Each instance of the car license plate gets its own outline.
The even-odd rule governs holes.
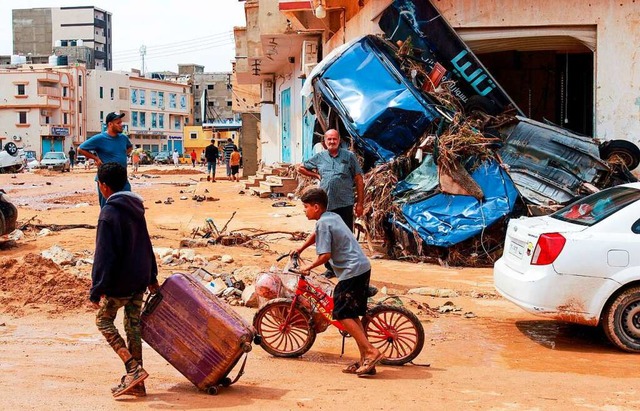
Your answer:
[[[512,241],[509,246],[509,253],[515,256],[520,259],[523,257],[524,251],[524,245],[517,243]]]

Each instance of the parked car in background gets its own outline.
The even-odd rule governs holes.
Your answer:
[[[172,163],[172,153],[168,151],[160,151],[154,158],[154,163],[159,164],[168,164]]]
[[[9,142],[1,146],[3,140],[0,140],[0,173],[7,172],[19,172],[24,166],[25,159],[23,150],[17,147],[15,143]]]
[[[613,344],[625,351],[640,353],[640,243],[640,183],[631,183],[609,188],[581,199],[548,216],[515,219],[509,222],[504,247],[504,254],[495,264],[493,273],[495,287],[500,294],[525,310],[536,315],[551,317],[560,321],[596,326],[601,325],[606,335]]]
[[[77,155],[76,160],[76,164],[80,165],[80,164],[84,165],[85,164],[87,160],[86,156],[82,155]]]
[[[48,168],[61,171],[61,172],[70,171],[70,161],[65,152],[46,152],[40,162],[40,168]]]
[[[16,226],[17,216],[17,209],[14,204],[10,201],[9,197],[0,188],[0,236],[8,234],[15,230]]]

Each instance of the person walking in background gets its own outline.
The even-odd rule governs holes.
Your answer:
[[[75,165],[76,153],[72,145],[68,153],[70,163],[70,167],[73,171]]]
[[[237,147],[234,147],[233,152],[231,153],[229,162],[231,169],[231,174],[232,172],[231,179],[234,181],[238,182],[239,180],[239,171],[241,159],[241,155]]]
[[[316,154],[297,167],[298,173],[321,180],[319,186],[327,192],[328,200],[327,210],[339,215],[351,231],[353,231],[354,211],[357,218],[363,214],[364,188],[364,182],[361,168],[354,154],[348,150],[340,147],[340,137],[338,131],[334,129],[330,129],[325,132],[324,142],[327,149]],[[328,278],[335,277],[331,266],[326,264],[327,271],[323,274]],[[354,196],[354,186],[356,192]]]
[[[174,149],[173,154],[172,152],[172,157],[174,165],[177,168],[179,165],[179,154],[177,150],[178,149]]]
[[[114,397],[126,394],[137,396],[146,396],[144,381],[149,375],[142,367],[142,348],[140,318],[144,292],[148,289],[152,293],[157,292],[159,288],[157,277],[158,270],[144,214],[144,205],[141,197],[136,194],[123,190],[128,181],[126,166],[114,162],[101,164],[98,169],[97,176],[99,189],[106,201],[99,214],[92,274],[92,284],[89,294],[89,300],[97,311],[95,324],[124,364],[126,373],[118,385],[111,390]],[[118,310],[124,306],[124,327],[127,339],[126,344],[114,323]]]
[[[190,154],[191,161],[192,163],[192,167],[195,168],[197,160],[197,155],[194,148],[193,150],[192,148],[192,152]]]
[[[105,117],[105,122],[107,131],[93,136],[81,144],[78,149],[78,154],[86,156],[87,160],[85,163],[90,169],[92,160],[98,168],[104,163],[111,162],[115,162],[126,168],[128,156],[131,153],[133,146],[128,137],[122,133],[123,129],[122,122],[122,118],[126,115],[123,113],[111,112]],[[98,187],[98,197],[101,209],[106,201]],[[131,191],[131,184],[127,181],[122,191]],[[98,181],[96,176],[96,182]]]
[[[206,147],[205,152],[205,158],[207,162],[207,181],[216,182],[215,176],[216,172],[216,166],[219,156],[219,151],[215,144],[215,139],[211,139],[211,144]]]
[[[230,161],[231,153],[235,150],[233,149],[237,150],[237,146],[234,144],[232,139],[228,137],[227,142],[224,146],[224,158],[226,166],[226,174],[229,180],[232,180],[232,177]]]
[[[140,150],[137,148],[132,151],[131,155],[132,161],[133,171],[135,174],[138,170],[139,165],[141,158]]]

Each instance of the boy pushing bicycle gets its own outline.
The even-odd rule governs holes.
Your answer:
[[[314,268],[330,262],[339,281],[335,287],[333,296],[334,302],[333,318],[341,323],[347,332],[354,337],[360,352],[360,361],[349,365],[343,372],[362,376],[375,374],[375,365],[383,359],[383,354],[368,341],[360,317],[365,315],[367,308],[367,300],[371,270],[371,266],[369,261],[362,251],[355,237],[338,214],[327,211],[328,198],[326,193],[323,189],[315,187],[306,191],[301,197],[304,207],[306,217],[310,220],[317,220],[315,231],[300,248],[290,253],[299,255],[311,245],[316,244],[317,259],[309,265],[301,267],[299,271],[308,272]]]

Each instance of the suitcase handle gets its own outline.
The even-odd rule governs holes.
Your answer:
[[[162,294],[158,291],[158,292],[151,294],[148,295],[145,301],[144,306],[142,311],[142,315],[148,315],[152,313],[157,307],[159,305],[163,298]]]

